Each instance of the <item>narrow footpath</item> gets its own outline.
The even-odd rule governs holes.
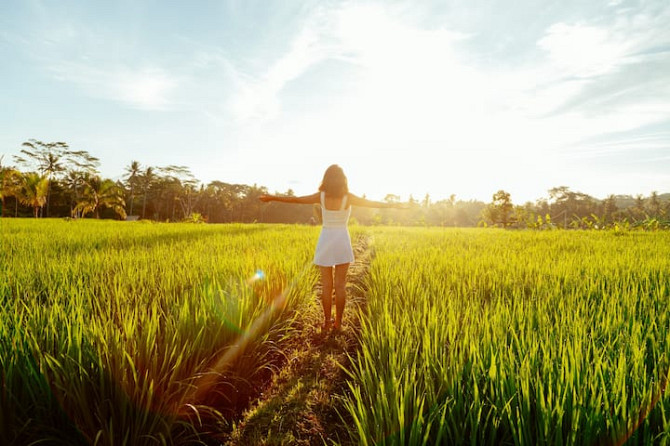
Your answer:
[[[258,400],[254,401],[236,424],[226,445],[234,446],[263,445],[322,445],[326,444],[349,445],[354,444],[349,435],[353,424],[347,419],[342,419],[339,413],[343,413],[341,397],[348,393],[345,373],[341,366],[347,367],[349,360],[347,355],[354,355],[358,347],[357,335],[360,329],[360,315],[365,311],[366,299],[365,279],[368,273],[371,256],[368,237],[361,236],[354,242],[355,262],[351,264],[348,275],[347,302],[342,331],[321,333],[322,314],[319,285],[314,290],[314,302],[300,319],[302,336],[291,340],[284,350],[287,359],[262,391]]]

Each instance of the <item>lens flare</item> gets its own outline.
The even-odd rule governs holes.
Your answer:
[[[190,411],[194,404],[198,404],[216,385],[225,374],[227,367],[237,359],[246,349],[248,345],[260,337],[263,332],[267,330],[272,321],[273,316],[284,309],[287,303],[287,297],[292,291],[295,286],[312,268],[311,264],[307,264],[284,288],[272,293],[270,303],[261,314],[244,329],[240,328],[237,339],[217,357],[212,360],[211,364],[205,372],[199,374],[191,389],[182,402],[181,410],[184,415]],[[265,279],[266,275],[263,270],[257,269],[255,273],[246,283],[250,284]]]
[[[265,274],[263,270],[259,269],[257,269],[253,275],[247,280],[247,284],[251,284],[255,282],[264,280],[265,278]]]

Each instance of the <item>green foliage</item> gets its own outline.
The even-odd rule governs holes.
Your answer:
[[[206,223],[206,221],[202,215],[202,214],[195,212],[193,213],[192,213],[185,219],[184,220],[185,223]]]
[[[494,194],[492,199],[492,203],[486,207],[483,213],[485,219],[495,227],[501,227],[505,228],[510,226],[519,220],[513,216],[514,207],[511,200],[511,195],[503,190],[500,190]]]
[[[127,212],[131,216],[158,221],[181,222],[198,212],[209,223],[253,222],[309,224],[313,216],[310,207],[294,204],[260,203],[257,198],[268,191],[265,186],[227,183],[217,180],[204,184],[197,180],[186,166],[142,166],[139,161],[132,161],[125,169],[124,181],[116,183],[124,196],[108,207],[111,211],[101,212],[105,206],[96,207],[89,192],[84,193],[85,179],[98,176],[99,160],[84,150],[71,150],[66,142],[44,142],[32,139],[23,143],[20,152],[13,160],[25,170],[41,172],[48,180],[46,206],[26,208],[12,184],[8,184],[0,164],[0,217],[8,206],[14,208],[14,216],[26,216],[28,212],[37,210],[40,216],[53,217],[75,216],[83,210],[103,218],[123,217]],[[535,203],[513,204],[509,193],[499,189],[488,204],[478,200],[457,200],[453,193],[448,199],[432,200],[428,193],[420,203],[410,195],[407,209],[384,209],[354,208],[351,215],[362,225],[469,227],[475,226],[544,229],[567,228],[584,229],[590,226],[594,229],[613,228],[614,222],[630,221],[633,226],[653,230],[670,228],[670,193],[660,194],[653,192],[648,196],[610,195],[602,201],[584,193],[571,191],[566,185],[549,189],[547,198],[539,198]],[[398,195],[386,194],[385,201],[397,203],[401,199]],[[545,215],[550,215],[554,222],[537,223]],[[433,193],[446,194],[450,192],[442,190]],[[599,224],[591,218],[598,215]],[[295,195],[290,188],[285,194]]]
[[[228,427],[227,416],[239,409],[254,390],[252,384],[267,375],[276,344],[291,335],[296,312],[309,303],[317,274],[311,266],[312,247],[317,238],[317,228],[160,224],[142,225],[111,221],[0,219],[0,440],[0,444],[88,444],[109,445],[213,443]]]
[[[605,231],[518,231],[423,228],[354,228],[372,235],[374,254],[366,287],[368,291],[367,313],[360,336],[360,352],[351,359],[349,389],[343,402],[359,444],[608,444],[661,444],[670,441],[670,387],[666,387],[670,364],[670,277],[670,234],[662,231],[635,231],[630,223]],[[229,428],[229,417],[245,406],[256,382],[267,376],[283,340],[295,336],[295,315],[310,305],[316,273],[310,262],[319,229],[305,226],[138,224],[107,221],[3,219],[0,228],[0,444],[216,444]]]
[[[5,200],[10,197],[15,197],[19,194],[21,190],[22,176],[20,172],[10,167],[4,166],[2,164],[2,157],[0,157],[0,217],[4,216],[5,209]]]
[[[122,188],[113,181],[108,179],[103,179],[98,176],[93,176],[87,175],[83,177],[83,192],[76,205],[73,210],[73,216],[79,216],[84,217],[89,214],[93,214],[95,218],[100,218],[100,210],[107,208],[111,209],[122,219],[126,218],[125,204]]]
[[[22,175],[20,192],[18,196],[19,201],[24,204],[33,208],[35,217],[38,217],[39,210],[46,204],[49,185],[49,180],[46,176],[42,176],[34,172],[30,172]]]
[[[667,443],[670,439],[670,391],[665,387],[670,369],[670,277],[670,233],[632,232],[621,226],[614,231],[534,231],[407,229],[373,228],[375,255],[369,278],[368,317],[361,334],[361,351],[354,359],[347,403],[360,444],[401,444],[554,445],[629,444]]]

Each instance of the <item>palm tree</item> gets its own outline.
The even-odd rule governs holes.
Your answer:
[[[130,190],[130,196],[129,215],[133,215],[133,207],[135,186],[137,185],[140,178],[141,170],[141,164],[137,161],[132,161],[125,169],[127,174],[126,179],[126,183]]]
[[[83,181],[86,174],[83,171],[69,170],[64,178],[63,177],[62,183],[66,190],[68,190],[70,194],[70,213],[72,217],[79,217],[75,211],[75,207],[79,200],[80,196],[80,191],[83,186]]]
[[[12,167],[2,166],[1,162],[3,157],[0,157],[0,217],[4,216],[5,200],[6,198],[12,196],[16,196],[19,189],[20,179],[20,173]]]
[[[155,179],[154,169],[149,166],[141,176],[141,183],[143,190],[143,198],[142,215],[142,219],[146,218],[145,217],[146,206],[148,191]]]
[[[97,169],[100,163],[98,158],[91,155],[85,150],[72,151],[67,149],[64,153],[69,171],[78,171],[85,172],[92,175],[97,173]]]
[[[22,182],[19,196],[19,200],[22,204],[27,205],[33,208],[35,218],[39,218],[39,212],[46,202],[49,186],[49,181],[46,176],[42,176],[35,172],[30,172],[22,175]]]
[[[47,191],[47,209],[46,216],[49,216],[51,188],[51,181],[54,176],[58,175],[66,170],[62,160],[68,153],[68,144],[63,142],[47,143],[32,139],[21,145],[26,148],[19,151],[24,155],[33,160],[37,165],[37,170],[46,176],[48,180]],[[14,156],[17,161],[24,164],[28,164],[28,160],[20,156]]]
[[[92,212],[96,219],[100,218],[100,210],[106,208],[112,208],[121,218],[126,219],[125,203],[123,193],[123,189],[113,181],[109,179],[102,179],[98,176],[86,176],[83,180],[84,188],[83,193],[75,208],[75,212],[80,212],[83,217]]]

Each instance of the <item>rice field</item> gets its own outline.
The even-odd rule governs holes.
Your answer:
[[[377,229],[373,231],[376,254],[369,276],[369,316],[361,334],[361,351],[351,372],[351,394],[347,403],[360,444],[510,444],[668,444],[670,440],[670,391],[666,385],[670,364],[670,233],[557,231],[551,232],[414,229]]]
[[[2,390],[0,397],[0,444],[28,444],[39,440],[52,444],[190,444],[217,439],[217,433],[226,430],[228,414],[236,412],[254,390],[251,383],[265,372],[282,337],[291,336],[296,311],[310,300],[317,273],[309,266],[318,229],[248,225],[129,224],[105,221],[65,221],[1,220],[0,265],[0,355]]]
[[[666,385],[670,364],[670,233],[662,232],[513,231],[470,229],[353,227],[352,233],[370,235],[374,254],[367,279],[368,305],[360,337],[360,349],[348,370],[350,391],[344,396],[355,444],[668,444],[670,440],[670,391]],[[271,373],[285,338],[301,335],[296,320],[307,305],[314,305],[317,271],[310,264],[319,229],[307,226],[152,224],[99,221],[27,220],[3,219],[0,228],[0,444],[216,444],[230,428],[231,417],[243,409],[254,396],[254,384]]]

